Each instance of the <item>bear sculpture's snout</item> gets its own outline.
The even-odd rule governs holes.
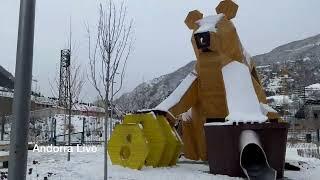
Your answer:
[[[201,32],[203,33],[198,33],[194,34],[194,36],[196,43],[198,49],[202,50],[202,52],[208,52],[212,50],[209,49],[210,45],[210,32]]]

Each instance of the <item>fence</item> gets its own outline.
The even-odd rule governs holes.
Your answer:
[[[314,143],[319,143],[319,134],[317,130],[307,129],[291,129],[291,127],[288,131],[288,136],[287,138],[289,142],[305,142],[309,143],[313,142]]]
[[[49,108],[45,109],[30,112],[29,135],[29,142],[31,142],[44,145],[49,144],[62,145],[66,145],[68,141],[68,124],[69,116],[64,114],[66,110],[59,108]],[[71,124],[70,128],[71,144],[99,144],[103,142],[104,138],[104,117],[100,115],[95,116],[91,113],[88,115],[73,113],[71,116]],[[4,121],[2,123],[3,128],[0,128],[1,133],[1,140],[10,140],[10,122],[11,116],[6,116]],[[113,119],[113,125],[119,120]]]

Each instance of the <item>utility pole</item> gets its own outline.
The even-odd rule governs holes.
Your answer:
[[[71,83],[71,78],[70,65],[68,68],[68,84],[69,106],[69,110],[68,127],[68,145],[71,146],[71,123],[72,107],[72,100]],[[71,60],[72,42],[71,43],[72,37],[71,20],[71,16],[70,19],[70,25],[69,46],[70,53],[69,56],[69,65],[71,64]],[[70,161],[70,153],[68,150],[68,153],[67,160]]]
[[[16,60],[15,77],[14,89],[13,112],[13,116],[11,128],[10,148],[9,155],[10,155],[9,160],[8,179],[13,180],[26,180],[27,160],[28,131],[29,124],[30,110],[30,101],[32,76],[33,54],[34,35],[35,13],[35,6],[36,0],[20,0],[20,5],[19,24],[17,46]]]
[[[68,85],[69,101],[69,105],[68,103],[69,107],[68,109],[69,114],[68,121],[68,146],[71,146],[71,123],[72,107],[72,101],[71,86],[71,81],[70,66],[69,68],[68,81]],[[68,151],[67,160],[70,161],[70,151]],[[71,53],[70,51],[70,55],[71,57]],[[71,49],[70,50],[71,52]],[[71,58],[70,59],[71,61]]]

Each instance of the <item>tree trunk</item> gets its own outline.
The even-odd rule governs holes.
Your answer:
[[[109,110],[108,112],[109,107],[108,103],[109,102],[105,103],[105,121],[104,125],[105,133],[104,131],[105,135],[105,137],[104,141],[105,139],[104,154],[104,180],[107,180],[108,178],[108,166],[107,168],[108,160],[108,153],[107,149],[108,143],[108,126],[109,114]]]

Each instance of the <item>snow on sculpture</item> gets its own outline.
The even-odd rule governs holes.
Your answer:
[[[227,104],[229,115],[225,118],[231,122],[264,122],[268,119],[263,113],[261,109],[260,104],[254,90],[249,70],[247,66],[236,61],[234,61],[223,67],[222,71],[226,94]]]

